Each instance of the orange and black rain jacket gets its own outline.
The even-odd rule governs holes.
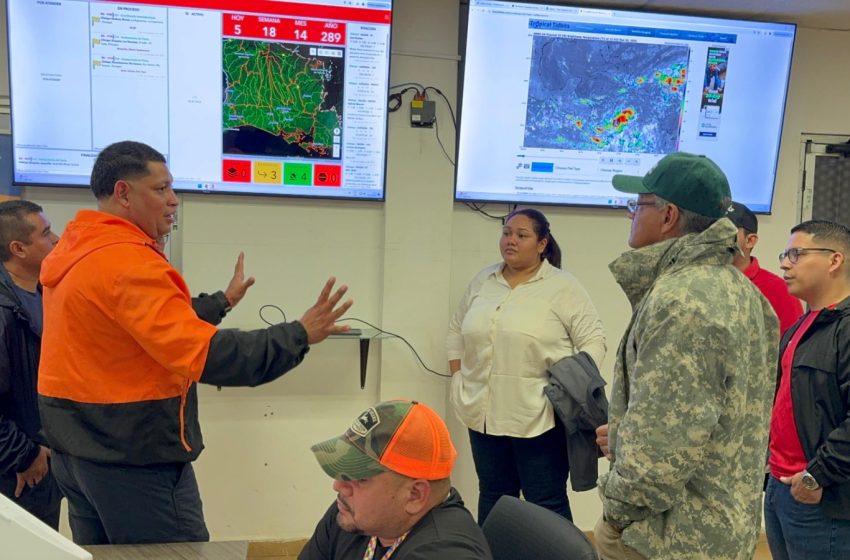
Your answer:
[[[256,331],[218,330],[195,314],[186,282],[155,247],[155,242],[134,224],[110,214],[84,209],[67,226],[57,246],[43,262],[41,275],[44,291],[44,327],[38,385],[40,411],[47,442],[55,450],[92,461],[131,465],[194,461],[204,447],[198,420],[195,383],[199,381],[218,385],[258,385],[272,380],[299,364],[307,350],[307,335],[300,323],[287,323]]]

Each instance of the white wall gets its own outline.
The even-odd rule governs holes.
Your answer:
[[[432,130],[410,129],[406,107],[390,116],[388,183],[386,203],[352,203],[194,195],[185,197],[182,212],[184,274],[194,291],[221,289],[226,284],[239,249],[247,251],[246,269],[259,281],[226,321],[226,327],[254,328],[262,326],[256,311],[261,304],[274,303],[284,308],[289,318],[297,318],[315,297],[324,279],[333,273],[349,285],[356,303],[350,313],[407,337],[430,367],[446,372],[444,342],[448,317],[470,278],[483,266],[498,261],[499,224],[452,202],[452,169],[439,150]],[[357,343],[332,339],[312,348],[304,364],[278,381],[258,389],[201,389],[201,419],[208,447],[196,464],[212,539],[306,537],[332,499],[331,482],[316,465],[308,446],[343,431],[359,411],[378,400],[396,397],[417,398],[445,413],[445,381],[423,371],[401,341],[386,340],[372,344],[367,389],[359,390]],[[760,218],[761,241],[755,252],[766,267],[776,271],[775,256],[784,246],[788,229],[794,224],[801,132],[850,133],[850,119],[845,110],[850,73],[838,53],[850,53],[850,33],[800,29],[795,53],[773,215]],[[598,308],[607,331],[610,351],[602,370],[610,377],[612,357],[631,312],[606,265],[626,249],[628,222],[624,211],[544,208],[565,256],[565,266],[586,286]],[[392,83],[414,81],[438,87],[451,99],[455,99],[458,0],[396,0]],[[78,208],[94,206],[88,192],[33,188],[25,196],[44,205],[59,232]],[[453,478],[473,512],[477,502],[477,486],[464,427],[449,413],[449,424],[461,455]],[[583,529],[590,529],[601,511],[595,491],[571,496],[576,523]],[[438,98],[438,116],[449,153],[453,151],[446,105]],[[501,214],[505,206],[491,205],[489,209]]]

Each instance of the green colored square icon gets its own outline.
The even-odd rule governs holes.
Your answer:
[[[283,184],[288,185],[295,185],[308,186],[312,184],[312,165],[303,163],[284,163],[284,171]]]

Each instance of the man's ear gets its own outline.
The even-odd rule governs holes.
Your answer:
[[[26,256],[26,252],[25,248],[26,244],[22,242],[17,240],[12,240],[9,245],[9,250],[10,254],[14,256],[19,258],[23,258]]]
[[[675,233],[677,228],[680,214],[679,208],[673,204],[665,204],[664,213],[661,227],[662,234],[666,235],[668,234]]]
[[[830,255],[830,272],[839,270],[842,266],[846,266],[844,253],[840,252],[835,252]]]
[[[745,235],[744,240],[744,246],[747,250],[752,251],[756,245],[758,241],[758,235],[754,233],[750,233]]]
[[[405,511],[411,515],[416,515],[422,513],[428,506],[431,490],[431,485],[428,480],[420,479],[412,479],[409,484],[407,502],[405,506]]]
[[[122,180],[118,180],[115,184],[112,197],[117,202],[122,206],[125,207],[129,206],[129,193],[131,188],[128,182]]]

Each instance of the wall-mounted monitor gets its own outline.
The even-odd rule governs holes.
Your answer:
[[[795,25],[497,0],[468,0],[468,24],[460,40],[465,43],[455,195],[457,201],[621,207],[627,200],[610,185],[613,174],[644,175],[662,156],[677,150],[707,155],[716,161],[729,177],[734,198],[758,212],[770,212],[795,30]]]
[[[166,156],[177,191],[384,200],[392,0],[119,0],[7,0],[15,183],[21,184],[86,186],[96,154],[112,142],[129,139],[147,142]]]

